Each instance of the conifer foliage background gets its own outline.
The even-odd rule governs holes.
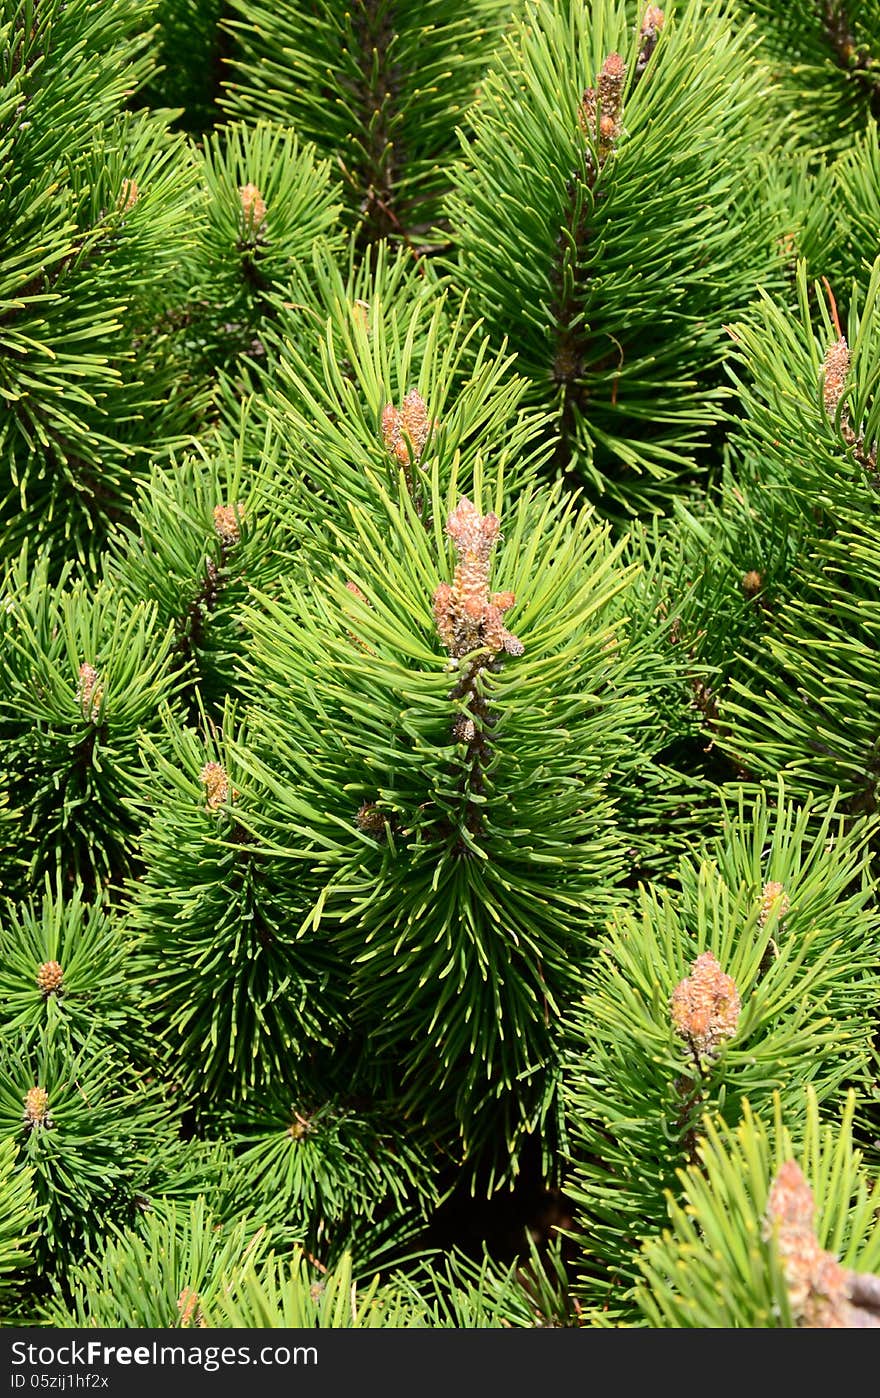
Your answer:
[[[348,8],[298,0],[0,0],[0,1305],[4,1324],[121,1327],[863,1327],[880,1325],[878,781],[880,692],[877,503],[880,424],[880,9],[874,0],[476,0],[355,0]]]

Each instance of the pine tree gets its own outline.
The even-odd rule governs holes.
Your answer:
[[[72,1267],[65,1281],[69,1301],[60,1286],[45,1305],[44,1318],[59,1327],[201,1328],[205,1323],[204,1310],[210,1306],[214,1291],[222,1291],[268,1250],[264,1227],[244,1217],[232,1227],[225,1226],[209,1213],[202,1198],[186,1207],[170,1202],[161,1202],[147,1212],[140,1228],[114,1229],[103,1249]]]
[[[32,1170],[34,1194],[43,1214],[33,1248],[41,1279],[64,1270],[79,1251],[105,1236],[112,1223],[134,1218],[160,1180],[166,1187],[180,1169],[173,1117],[161,1091],[154,1085],[144,1085],[113,1046],[88,1041],[80,1048],[61,1030],[42,1033],[32,1031],[0,1039],[0,1125],[4,1138],[17,1141],[22,1165]]]
[[[7,1138],[0,1145],[0,1297],[5,1309],[8,1302],[13,1303],[18,1286],[32,1263],[32,1249],[40,1212],[33,1193],[33,1171],[27,1167],[16,1169],[18,1152],[14,1140]]]
[[[877,664],[878,66],[877,0],[489,1],[468,8],[359,0],[345,13],[320,2],[8,0],[0,8],[0,1298],[7,1323],[68,1328],[864,1328],[878,1324],[877,1137]]]
[[[849,832],[829,815],[813,830],[809,808],[794,810],[781,795],[774,811],[761,799],[752,810],[743,800],[728,815],[725,833],[701,860],[683,859],[674,890],[641,888],[638,906],[615,916],[586,982],[573,1024],[576,1050],[571,1056],[566,1092],[573,1151],[565,1187],[577,1207],[582,1250],[581,1285],[586,1302],[626,1314],[639,1253],[634,1240],[661,1231],[667,1220],[667,1196],[677,1190],[676,1173],[699,1158],[704,1115],[736,1125],[746,1100],[758,1112],[774,1095],[792,1128],[801,1119],[804,1083],[809,1081],[818,1110],[837,1103],[840,1086],[857,1082],[870,1091],[879,927],[870,900],[865,830]]]
[[[208,735],[166,717],[166,732],[147,746],[149,814],[140,847],[146,870],[135,891],[130,919],[136,947],[130,972],[144,987],[144,1011],[169,1070],[200,1114],[254,1098],[261,1102],[273,1087],[302,1092],[314,1091],[316,1061],[325,1064],[349,1018],[340,959],[322,936],[303,937],[301,926],[309,911],[309,899],[259,847],[247,826],[267,800],[266,789],[249,783],[239,752],[248,742],[247,730],[230,707]]]
[[[185,300],[176,312],[187,351],[203,377],[229,379],[240,396],[247,396],[246,363],[264,361],[267,353],[264,338],[283,311],[298,263],[309,259],[316,244],[326,245],[332,253],[340,250],[338,187],[329,160],[317,161],[312,147],[301,144],[293,130],[259,121],[253,125],[229,124],[205,137],[200,155],[200,194],[191,255],[186,270]]]
[[[351,971],[355,1018],[377,1054],[402,1072],[403,1105],[444,1133],[460,1132],[465,1153],[494,1138],[511,1150],[522,1129],[533,1129],[551,1113],[555,1094],[554,1027],[573,986],[571,978],[613,897],[623,858],[602,780],[631,753],[649,692],[638,676],[641,647],[629,647],[619,596],[628,583],[606,532],[557,495],[524,490],[508,520],[486,508],[503,487],[476,477],[476,499],[441,492],[435,464],[421,513],[402,480],[396,499],[377,489],[373,511],[352,506],[333,569],[254,614],[251,671],[264,701],[254,708],[255,753],[243,759],[273,794],[257,817],[265,832],[298,829],[308,842],[294,849],[274,835],[274,846],[318,875],[304,926],[328,925]],[[544,866],[557,872],[552,883],[529,873]]]
[[[291,539],[305,542],[310,555],[316,555],[321,534],[328,529],[327,552],[335,547],[332,526],[346,525],[353,501],[385,517],[376,483],[395,495],[402,470],[408,491],[423,516],[428,508],[430,470],[435,462],[443,488],[454,479],[466,491],[488,456],[503,470],[508,491],[532,480],[546,452],[539,438],[543,415],[524,403],[528,386],[505,350],[494,350],[449,281],[415,268],[406,253],[369,252],[344,274],[323,246],[317,245],[309,287],[294,283],[297,308],[272,338],[272,372],[262,371],[259,407],[286,448],[266,507]],[[311,493],[316,493],[322,505],[308,514]]]
[[[741,10],[757,19],[766,57],[771,64],[777,101],[797,139],[814,151],[839,147],[873,115],[877,116],[880,97],[880,10],[876,0],[795,0],[781,7],[770,0],[743,0]]]
[[[235,435],[216,439],[179,459],[154,467],[132,503],[130,524],[118,526],[110,535],[105,556],[105,575],[117,594],[128,599],[132,608],[148,604],[154,608],[157,627],[171,631],[170,666],[188,709],[197,716],[201,704],[207,716],[219,716],[225,699],[243,698],[238,671],[244,642],[243,609],[253,585],[270,592],[288,564],[293,547],[274,516],[261,507],[280,469],[278,440],[265,431],[260,439],[258,464],[253,465],[248,455],[250,416],[245,405]]]
[[[479,0],[464,13],[447,0],[392,5],[386,0],[359,0],[346,12],[322,2],[308,9],[291,0],[270,6],[238,0],[232,5],[230,71],[220,105],[249,122],[261,117],[292,125],[332,159],[342,172],[350,214],[360,237],[368,242],[388,237],[418,246],[432,237],[450,179],[450,167],[457,149],[457,129],[466,118],[483,72],[486,52],[494,46],[516,5],[507,0]]]
[[[224,9],[223,0],[158,0],[154,15],[156,24],[153,40],[154,68],[143,94],[144,103],[153,107],[177,109],[174,125],[197,135],[209,130],[219,118],[217,103],[226,47],[225,34],[219,25]]]
[[[723,324],[748,302],[756,280],[773,278],[772,223],[761,189],[760,155],[774,139],[751,33],[725,5],[698,3],[641,11],[634,27],[629,7],[611,0],[585,6],[560,2],[533,7],[490,67],[473,119],[474,135],[462,158],[449,208],[457,253],[455,275],[496,340],[508,336],[537,401],[552,411],[556,465],[576,472],[611,509],[631,511],[665,504],[675,479],[694,474],[694,452],[721,418],[723,393],[716,369],[724,356]]]
[[[765,297],[748,320],[734,327],[741,359],[750,373],[740,389],[744,413],[737,440],[745,464],[722,508],[728,521],[729,553],[738,553],[736,572],[753,571],[752,625],[743,637],[739,658],[729,670],[711,721],[713,738],[730,753],[744,775],[761,779],[783,769],[789,789],[831,795],[840,788],[852,812],[873,810],[875,736],[870,695],[874,665],[871,614],[876,605],[872,511],[878,429],[874,385],[878,341],[875,305],[880,282],[878,262],[867,284],[853,283],[846,332],[824,285],[808,286],[805,263],[799,267],[799,312],[792,313]],[[704,616],[709,594],[720,584],[708,583],[702,606]],[[725,570],[728,590],[736,573],[732,565]],[[748,535],[761,543],[743,545]]]
[[[67,564],[56,587],[51,585],[48,555],[39,556],[31,569],[26,546],[8,574],[0,608],[0,734],[11,769],[10,800],[18,814],[16,855],[27,879],[41,883],[45,873],[65,883],[80,878],[90,890],[119,882],[131,871],[139,827],[131,805],[140,781],[139,733],[157,721],[158,700],[173,694],[175,681],[170,673],[171,631],[157,626],[155,606],[142,601],[132,606],[104,581],[93,588],[84,578],[73,581]]]
[[[880,1264],[880,1230],[877,1223],[876,1188],[865,1175],[862,1154],[853,1144],[854,1096],[848,1096],[839,1128],[820,1126],[814,1098],[807,1094],[805,1123],[797,1133],[792,1132],[777,1100],[761,1119],[746,1106],[740,1126],[725,1131],[709,1121],[699,1164],[682,1173],[683,1203],[671,1205],[671,1227],[661,1239],[648,1243],[640,1260],[643,1276],[639,1299],[650,1324],[679,1328],[864,1328],[880,1324],[880,1290],[876,1273]]]
[[[121,1034],[134,1035],[139,1018],[131,990],[130,961],[127,945],[108,907],[87,900],[82,884],[75,885],[68,895],[47,881],[40,901],[32,898],[19,905],[10,902],[0,918],[0,1002],[4,1011],[0,1033],[4,1038],[29,1029],[48,1033],[60,1026],[75,1047],[118,1040]]]
[[[164,453],[187,437],[199,420],[199,392],[171,335],[155,328],[166,310],[189,237],[189,213],[195,191],[195,169],[180,138],[169,133],[164,120],[125,110],[125,101],[150,73],[146,8],[132,0],[108,9],[80,0],[23,1],[5,7],[0,45],[0,215],[4,231],[0,302],[0,389],[4,406],[0,438],[0,536],[7,557],[24,540],[52,543],[56,558],[78,557],[96,569],[101,542],[110,521],[122,513],[149,452]]]

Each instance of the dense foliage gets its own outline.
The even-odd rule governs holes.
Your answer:
[[[859,1327],[880,1325],[878,1158],[880,547],[876,525],[880,426],[880,8],[875,0],[477,0],[356,0],[344,11],[318,0],[0,0],[0,1302],[4,1322],[67,1327]]]

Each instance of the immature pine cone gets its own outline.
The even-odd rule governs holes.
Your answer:
[[[266,205],[259,190],[255,184],[247,183],[239,189],[242,212],[246,226],[254,231],[259,230],[265,221],[266,213]]]
[[[383,410],[381,422],[383,438],[386,448],[402,466],[408,466],[411,454],[413,462],[419,463],[431,431],[431,427],[426,404],[417,390],[413,389],[405,396],[401,410],[388,403]]]
[[[763,579],[761,573],[757,570],[752,569],[745,573],[742,578],[742,587],[746,596],[750,598],[755,596],[761,589],[763,585]]]
[[[599,163],[603,165],[621,131],[622,102],[626,68],[620,53],[613,52],[605,59],[597,80],[597,88],[588,88],[584,91],[579,114],[579,121],[584,134],[597,143]]]
[[[385,819],[375,803],[367,801],[362,804],[357,813],[356,824],[361,831],[373,835],[382,835],[385,830]]]
[[[643,37],[650,35],[656,35],[662,30],[665,19],[664,11],[655,5],[648,5],[642,21],[640,32]]]
[[[785,1275],[791,1308],[796,1322],[803,1328],[880,1328],[880,1278],[859,1274],[844,1268],[832,1254],[822,1248],[814,1230],[814,1199],[812,1191],[797,1161],[789,1160],[780,1167],[770,1188],[764,1222],[764,1239],[775,1238],[777,1253]]]
[[[180,1328],[206,1328],[207,1324],[200,1306],[200,1297],[196,1291],[185,1286],[181,1291],[177,1303]]]
[[[712,1056],[723,1041],[731,1037],[736,1032],[740,1010],[740,996],[734,980],[723,972],[717,960],[711,952],[704,952],[693,961],[690,976],[682,979],[673,991],[670,1008],[673,1022],[678,1033],[689,1041],[695,1052],[701,1055]]]
[[[63,982],[63,971],[61,965],[56,960],[51,960],[40,965],[37,972],[36,983],[42,994],[46,997],[61,990]]]
[[[213,510],[213,521],[215,530],[221,541],[225,547],[231,547],[239,542],[241,535],[241,523],[244,517],[244,507],[240,504],[233,505],[216,505]]]
[[[825,356],[823,370],[823,399],[825,411],[830,420],[834,420],[840,400],[844,392],[850,367],[850,355],[846,339],[842,337],[829,347]]]
[[[126,213],[136,204],[139,197],[139,188],[137,182],[132,179],[126,179],[122,181],[117,206],[122,213]]]
[[[448,517],[447,531],[454,543],[458,558],[453,584],[442,584],[434,591],[433,600],[435,622],[442,641],[451,655],[459,658],[480,647],[485,647],[494,655],[503,650],[512,655],[523,655],[523,643],[505,628],[502,615],[513,606],[516,597],[509,592],[491,594],[488,587],[491,553],[500,534],[500,522],[495,514],[480,515],[470,500],[464,496]]]
[[[76,697],[85,718],[93,723],[97,721],[104,693],[104,685],[100,682],[97,670],[91,665],[87,663],[80,665]]]
[[[200,773],[200,779],[206,789],[206,810],[215,811],[230,801],[230,786],[227,774],[222,765],[213,761],[205,764]],[[237,793],[233,791],[232,800]]]
[[[776,881],[769,881],[763,887],[758,922],[761,927],[765,925],[774,910],[777,914],[777,922],[781,924],[790,910],[790,901],[782,884]]]
[[[23,1124],[32,1131],[41,1128],[50,1129],[53,1123],[48,1107],[48,1094],[45,1088],[35,1085],[27,1092],[24,1101]]]

